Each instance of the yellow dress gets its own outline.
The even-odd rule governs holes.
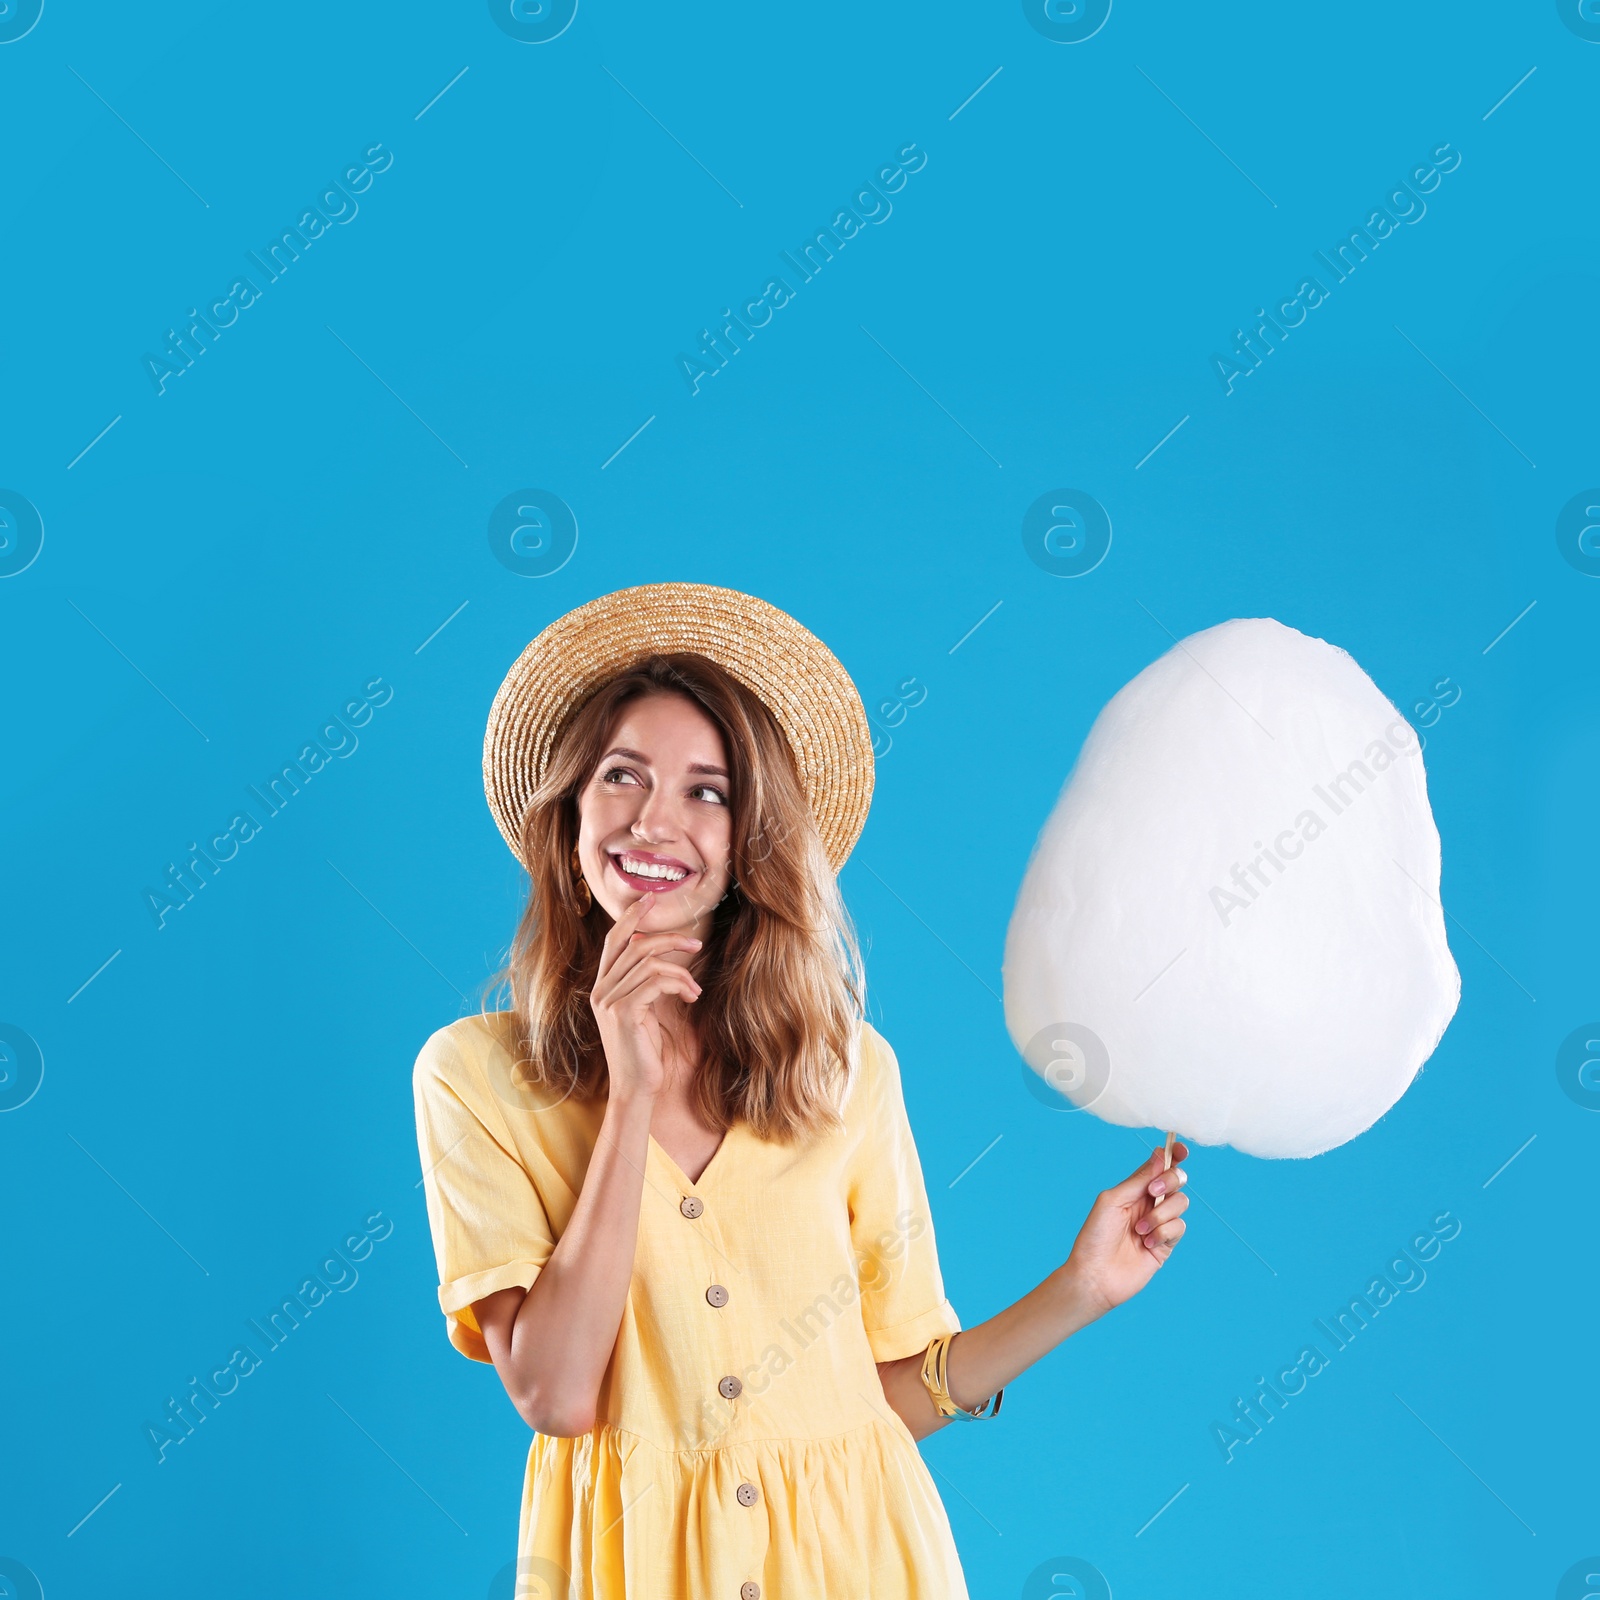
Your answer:
[[[648,1144],[633,1278],[592,1432],[571,1438],[535,1434],[528,1457],[520,1521],[518,1600],[963,1600],[968,1592],[946,1514],[912,1435],[885,1399],[874,1363],[921,1353],[934,1336],[961,1328],[943,1288],[927,1197],[892,1050],[864,1025],[840,1131],[793,1147],[759,1139],[743,1123],[732,1126],[698,1182],[691,1183],[653,1138]],[[489,1358],[470,1305],[498,1289],[531,1286],[574,1212],[605,1104],[544,1098],[513,1083],[508,1013],[460,1019],[426,1041],[414,1075],[420,1153],[448,1336],[458,1351],[480,1362]]]

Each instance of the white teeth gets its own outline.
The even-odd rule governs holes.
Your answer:
[[[621,856],[617,858],[623,870],[634,876],[672,881],[680,881],[688,875],[685,870],[647,862],[629,856]]]

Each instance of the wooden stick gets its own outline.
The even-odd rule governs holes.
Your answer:
[[[1172,1163],[1172,1147],[1176,1137],[1175,1130],[1169,1130],[1166,1135],[1164,1150],[1163,1170],[1170,1170]]]

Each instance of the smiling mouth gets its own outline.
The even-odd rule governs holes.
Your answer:
[[[679,860],[630,851],[610,853],[608,858],[617,874],[628,886],[646,893],[659,894],[676,889],[694,875],[691,869]]]

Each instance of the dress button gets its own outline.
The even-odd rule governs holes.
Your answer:
[[[725,1398],[731,1400],[737,1397],[741,1393],[743,1385],[741,1381],[737,1376],[729,1375],[721,1379],[718,1385],[719,1393]]]
[[[759,1600],[760,1594],[760,1586],[752,1581],[748,1581],[741,1585],[740,1594],[741,1600]]]
[[[697,1196],[690,1195],[684,1197],[680,1202],[680,1211],[686,1218],[693,1219],[699,1217],[702,1213],[704,1208],[703,1201]]]
[[[748,1507],[754,1505],[759,1497],[759,1492],[754,1484],[747,1481],[741,1483],[736,1490],[736,1498],[741,1505]]]
[[[727,1289],[719,1284],[713,1284],[706,1291],[705,1298],[712,1307],[720,1308],[727,1303],[729,1296]]]

